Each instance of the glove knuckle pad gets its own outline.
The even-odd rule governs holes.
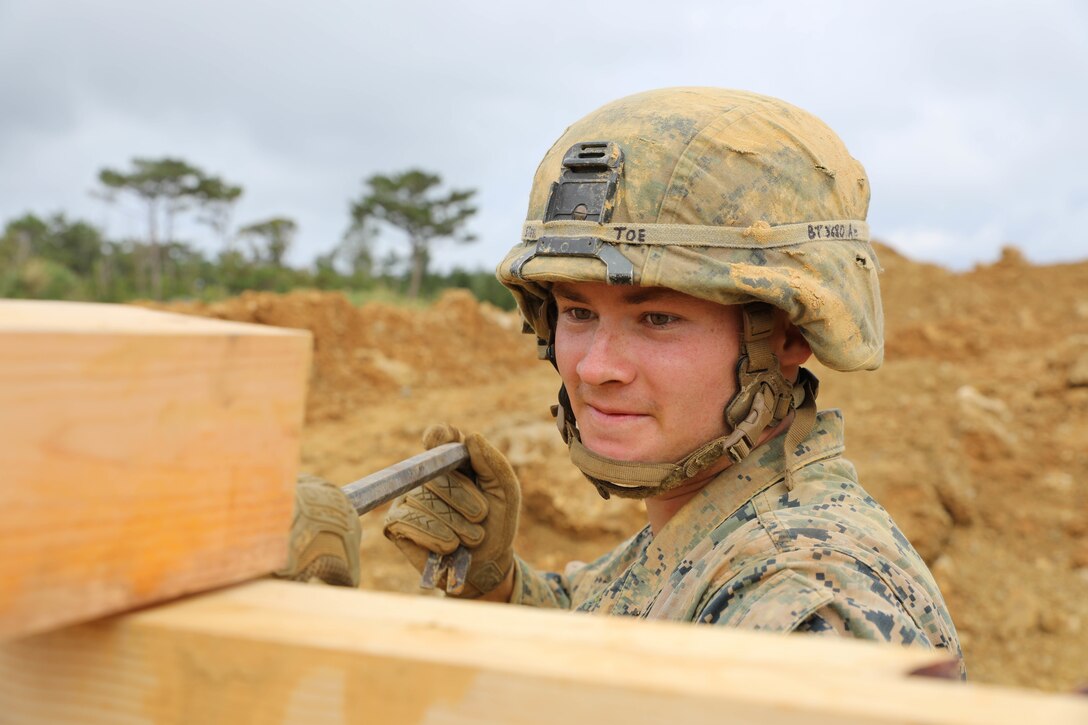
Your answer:
[[[452,474],[439,477],[425,484],[423,490],[442,501],[469,521],[479,524],[488,514],[488,503],[486,498],[473,482],[461,474]]]

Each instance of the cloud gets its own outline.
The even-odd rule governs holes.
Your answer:
[[[368,175],[417,167],[437,171],[451,186],[478,188],[481,211],[474,223],[479,245],[438,249],[437,262],[491,266],[516,239],[535,165],[566,125],[610,99],[652,87],[699,84],[746,88],[784,98],[823,117],[869,170],[873,187],[872,226],[879,237],[929,250],[943,238],[946,257],[971,261],[995,257],[1000,244],[1014,242],[1039,261],[1088,256],[1083,229],[1088,190],[1080,165],[1088,155],[1083,129],[1088,118],[1088,10],[1075,0],[1016,4],[921,2],[880,6],[856,0],[822,3],[604,1],[592,4],[561,0],[543,6],[503,2],[383,4],[238,0],[150,3],[131,0],[55,4],[7,0],[0,11],[0,223],[22,212],[62,209],[97,222],[106,218],[113,233],[139,233],[131,211],[106,210],[87,194],[102,166],[124,166],[132,156],[177,155],[247,187],[234,219],[242,223],[273,215],[293,216],[300,224],[296,264],[330,249],[348,225],[348,205]],[[207,231],[193,227],[186,234],[210,251],[217,247]]]

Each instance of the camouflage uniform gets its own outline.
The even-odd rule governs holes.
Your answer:
[[[717,476],[670,520],[656,537],[646,528],[592,564],[571,563],[565,574],[541,573],[518,558],[512,602],[526,605],[680,621],[690,621],[780,632],[800,631],[839,634],[866,639],[946,649],[963,662],[956,631],[940,593],[927,567],[882,507],[857,482],[854,466],[843,457],[843,420],[838,410],[820,412],[816,425],[797,453],[794,490],[788,491],[782,479],[784,436],[775,437]]]
[[[512,603],[784,632],[808,631],[941,648],[960,659],[956,632],[930,571],[881,507],[858,485],[852,464],[843,459],[842,417],[835,411],[816,414],[817,380],[803,367],[787,378],[772,344],[777,319],[789,319],[822,364],[842,372],[879,368],[885,350],[878,260],[868,241],[868,176],[834,132],[813,115],[772,97],[726,89],[676,88],[651,91],[612,101],[569,126],[538,167],[520,241],[499,264],[496,276],[510,289],[541,354],[565,377],[553,412],[572,460],[603,496],[654,497],[695,480],[728,455],[732,464],[708,482],[654,537],[648,528],[594,563],[570,565],[564,575],[537,572],[512,554],[513,531],[501,518],[495,525],[439,488],[391,511],[386,533],[403,545],[446,554],[458,539],[448,534],[446,546],[426,548],[432,530],[464,529],[459,541],[471,548],[481,526],[487,539],[499,536],[515,564]],[[593,387],[559,365],[555,286],[582,283],[669,289],[713,303],[738,306],[741,320],[734,396],[724,404],[722,433],[676,461],[643,461],[607,457],[583,444],[577,419],[578,387]],[[477,478],[503,494],[493,499],[504,515],[518,494],[517,480],[481,455],[472,457]],[[760,446],[762,433],[782,426],[786,432]],[[619,379],[597,381],[603,385],[627,385]]]

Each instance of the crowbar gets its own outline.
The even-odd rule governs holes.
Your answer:
[[[438,476],[448,473],[469,460],[468,451],[463,443],[448,443],[431,449],[350,483],[341,488],[359,515],[366,513],[395,498],[411,491]],[[446,591],[451,594],[459,594],[463,589],[471,558],[469,551],[463,546],[459,546],[452,554],[442,555],[433,552],[429,554],[422,576],[421,587],[432,590],[442,573],[446,571]]]

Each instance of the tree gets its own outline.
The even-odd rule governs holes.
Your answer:
[[[359,280],[372,278],[374,273],[374,243],[378,235],[378,230],[371,219],[367,218],[358,223],[352,225],[345,234],[340,244],[333,252],[333,259],[339,259],[346,263],[354,279]]]
[[[232,204],[242,193],[242,187],[228,184],[217,177],[207,175],[200,169],[180,159],[168,158],[155,159],[133,158],[131,171],[123,172],[107,168],[100,171],[99,180],[110,191],[130,192],[146,203],[148,218],[148,241],[151,251],[150,270],[152,293],[157,299],[162,297],[163,260],[159,230],[161,225],[165,232],[165,242],[172,242],[174,225],[177,215],[195,203],[205,207],[217,204]]]
[[[437,194],[442,182],[439,176],[415,169],[392,175],[375,175],[366,180],[367,188],[363,198],[351,204],[352,230],[363,230],[368,220],[377,220],[400,230],[407,236],[410,248],[410,279],[407,295],[412,298],[417,297],[427,268],[430,247],[434,241],[446,238],[462,243],[474,242],[476,237],[463,231],[464,225],[478,210],[468,203],[475,194],[475,190],[453,190],[444,195]]]
[[[240,236],[255,237],[262,241],[263,245],[256,248],[254,256],[256,260],[270,263],[273,267],[282,268],[284,256],[293,243],[294,235],[297,230],[297,224],[289,218],[277,217],[241,228],[238,233]]]
[[[104,241],[98,229],[84,221],[69,221],[62,212],[45,219],[29,213],[7,223],[0,239],[0,267],[7,269],[2,293],[34,297],[79,297],[87,292],[87,285],[103,255]]]
[[[7,223],[3,235],[0,239],[0,260],[6,268],[13,269],[19,267],[36,254],[49,233],[49,228],[45,221],[30,213]]]
[[[193,195],[198,202],[203,208],[203,215],[198,217],[198,221],[207,225],[217,234],[223,246],[227,246],[228,237],[234,205],[243,192],[242,187],[228,184],[217,177],[204,177],[198,185]]]

